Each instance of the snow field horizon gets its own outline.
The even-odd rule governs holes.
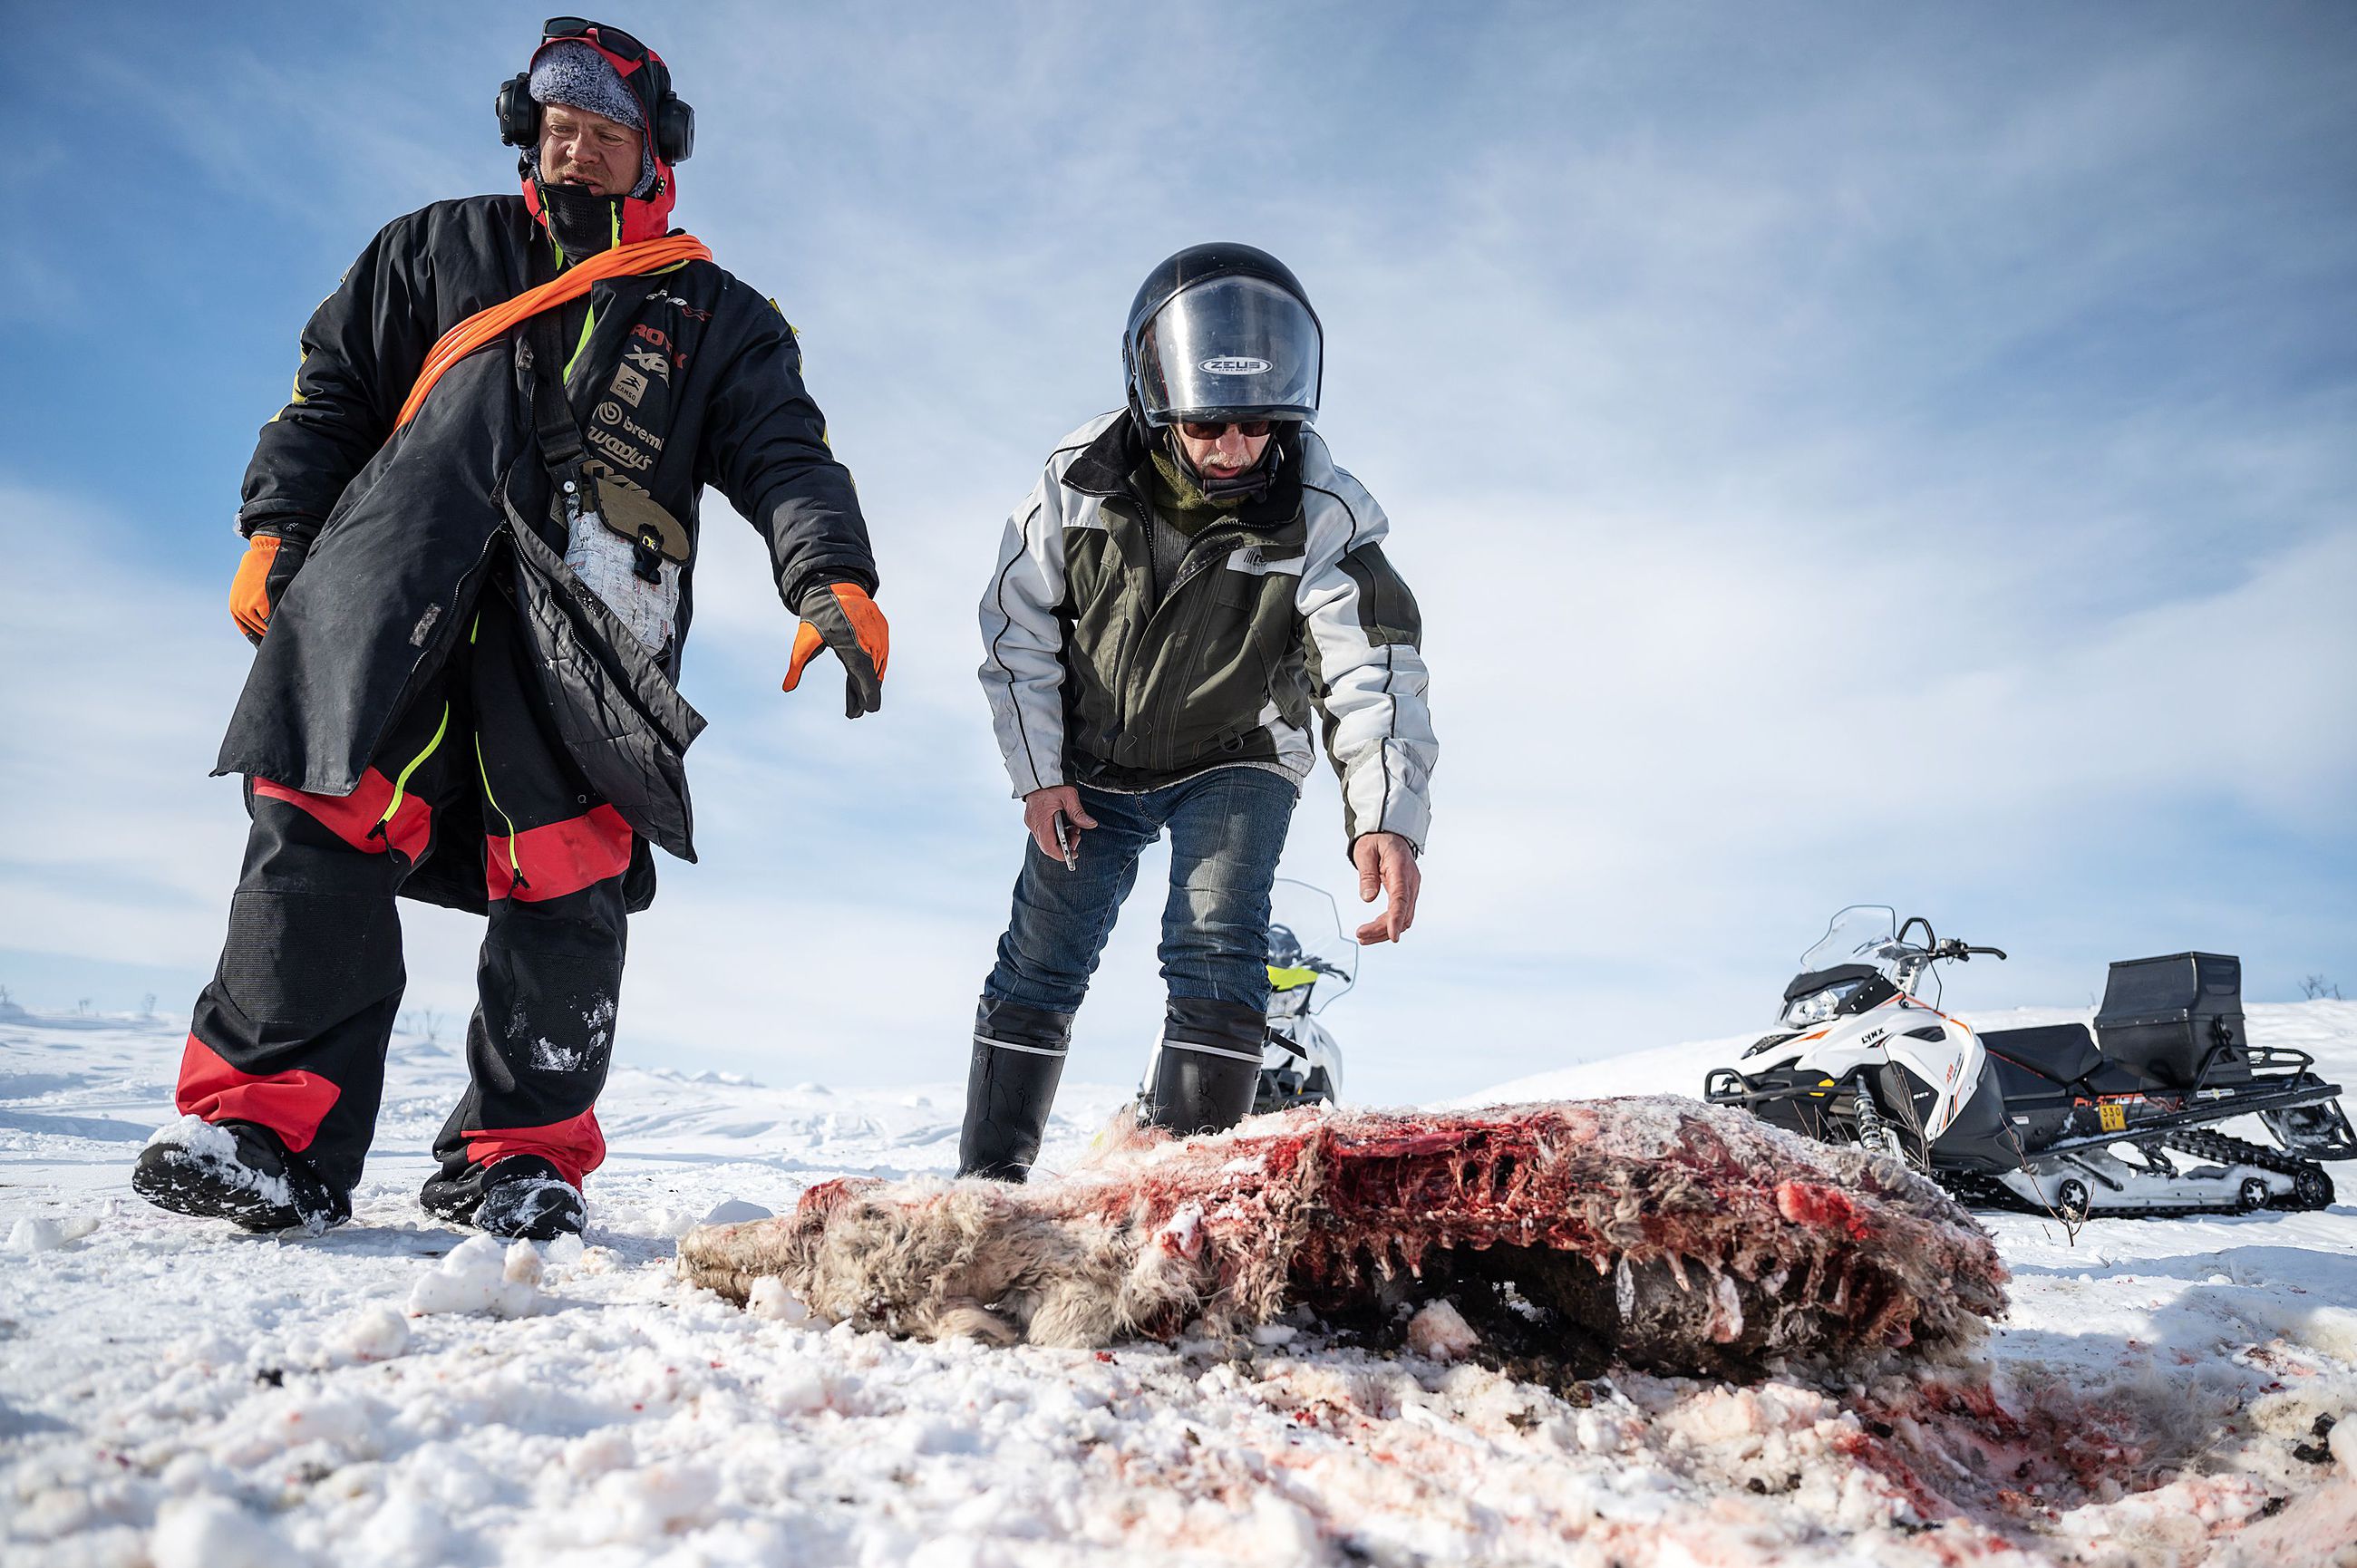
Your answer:
[[[14,1564],[384,1568],[502,1563],[1220,1564],[1361,1562],[1799,1564],[2134,1564],[2136,1568],[2323,1568],[2357,1530],[2357,1209],[2093,1223],[2076,1236],[2025,1215],[1983,1216],[2015,1276],[2013,1312],[1983,1346],[1990,1393],[1953,1368],[1829,1390],[1790,1377],[1740,1389],[1620,1372],[1553,1390],[1481,1366],[1343,1344],[1315,1320],[1286,1321],[1239,1343],[1128,1344],[1103,1353],[917,1344],[794,1321],[790,1302],[742,1313],[677,1280],[674,1239],[705,1216],[786,1210],[807,1186],[839,1176],[943,1176],[953,1163],[958,1104],[929,1089],[765,1088],[621,1064],[605,1102],[610,1160],[590,1181],[589,1231],[581,1241],[506,1246],[436,1223],[414,1205],[430,1139],[464,1077],[455,1052],[403,1034],[353,1224],[317,1239],[253,1237],[146,1208],[126,1191],[130,1158],[169,1111],[179,1031],[163,1020],[0,1018],[0,1555]],[[1643,1050],[1469,1098],[1695,1089],[1724,1042]],[[2357,1075],[2357,1003],[2253,1005],[2254,1040],[2309,1050],[2341,1082]],[[1045,1164],[1075,1161],[1127,1090],[1082,1085],[1059,1105]]]

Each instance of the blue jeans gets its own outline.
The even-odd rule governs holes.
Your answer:
[[[1283,776],[1257,768],[1228,767],[1138,795],[1078,788],[1083,806],[1100,825],[1079,834],[1076,871],[1028,841],[1024,866],[1015,889],[1011,917],[984,995],[1068,1015],[1078,1011],[1122,904],[1134,886],[1139,855],[1168,828],[1173,848],[1159,957],[1170,998],[1227,1002],[1262,1012],[1267,1002],[1266,950],[1272,884],[1299,791]]]

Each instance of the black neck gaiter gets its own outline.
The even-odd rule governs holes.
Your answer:
[[[620,233],[625,196],[605,197],[576,185],[537,183],[537,191],[548,231],[569,263],[615,248]]]

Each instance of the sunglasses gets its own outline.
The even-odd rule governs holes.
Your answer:
[[[1199,440],[1216,440],[1232,428],[1246,437],[1256,438],[1268,435],[1274,422],[1266,419],[1221,422],[1178,421],[1180,430],[1189,438]]]

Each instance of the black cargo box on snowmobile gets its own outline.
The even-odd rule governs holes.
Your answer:
[[[2241,967],[2237,957],[2202,952],[2114,961],[2094,1027],[2104,1055],[2147,1081],[2168,1088],[2183,1090],[2248,1082],[2251,1074],[2240,989]]]

